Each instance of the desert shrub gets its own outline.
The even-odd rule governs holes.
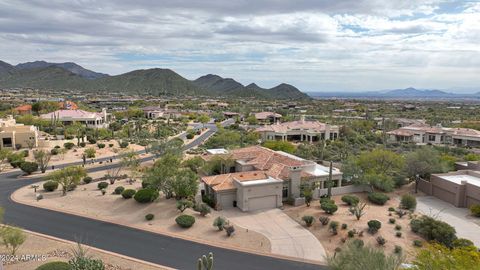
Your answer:
[[[349,238],[353,238],[355,234],[355,231],[353,230],[349,230],[347,234]]]
[[[346,230],[348,226],[346,223],[343,223],[341,226],[341,228],[342,230]]]
[[[453,227],[446,223],[428,216],[423,216],[416,219],[411,220],[410,224],[412,231],[418,234],[424,238],[429,241],[435,241],[446,246],[450,248],[453,246],[453,242],[457,239],[455,230]]]
[[[105,270],[105,265],[104,265],[102,260],[96,259],[91,258],[87,256],[77,256],[68,261],[71,267],[70,269],[75,270],[82,270],[86,269],[91,270]]]
[[[92,138],[87,141],[91,144],[96,144],[97,141],[94,139]]]
[[[144,189],[141,189],[135,193],[134,198],[137,202],[142,203],[149,203],[155,201],[159,196],[159,192],[156,190],[148,188]]]
[[[379,205],[383,205],[390,199],[387,195],[382,193],[373,192],[368,195],[368,200],[373,203]]]
[[[476,217],[480,217],[480,204],[475,204],[477,205],[473,205],[470,207],[470,211],[472,215]]]
[[[122,194],[125,189],[123,186],[119,186],[115,188],[114,193],[114,194],[118,195]]]
[[[193,139],[194,138],[194,134],[190,133],[189,132],[186,136],[187,139]]]
[[[309,227],[313,224],[315,219],[313,218],[315,217],[308,215],[306,215],[302,217],[302,219],[305,223],[307,227]]]
[[[110,143],[109,146],[111,148],[115,145],[112,143]]]
[[[336,235],[338,233],[337,231],[339,226],[339,222],[335,221],[331,221],[329,225],[329,229],[332,233],[332,234]]]
[[[393,218],[389,218],[389,223],[391,224],[395,224],[396,220]]]
[[[377,243],[381,246],[384,246],[386,242],[386,239],[381,236],[378,236],[376,239]]]
[[[232,236],[234,234],[235,230],[234,226],[232,225],[228,225],[230,226],[225,227],[225,230],[228,237]]]
[[[57,189],[59,184],[55,181],[50,180],[46,182],[43,185],[44,190],[47,192],[51,192]]]
[[[79,145],[81,147],[85,147],[86,145],[86,143],[84,142],[80,142]]]
[[[53,262],[49,262],[42,265],[36,268],[35,270],[72,270],[72,269],[69,263],[60,261],[55,261]]]
[[[133,197],[135,195],[136,191],[132,189],[127,189],[123,191],[122,194],[121,194],[124,199],[129,199]]]
[[[320,203],[321,205],[324,204],[328,203],[332,204],[336,204],[334,203],[336,202],[328,197],[323,197],[321,198],[320,199]]]
[[[364,246],[364,241],[360,239],[356,239],[352,240],[352,243],[355,247],[360,248]]]
[[[69,149],[69,150],[73,148],[75,144],[71,142],[68,142],[64,143],[64,148]]]
[[[88,184],[92,182],[93,180],[93,178],[89,176],[87,176],[83,178],[83,182],[86,184]]]
[[[398,231],[395,233],[396,237],[400,238],[402,236],[402,232]]]
[[[330,203],[325,203],[321,204],[321,209],[325,211],[328,214],[333,214],[338,210],[338,206],[334,204]]]
[[[98,143],[97,146],[99,149],[105,148],[105,144],[103,143]]]
[[[421,247],[423,246],[423,242],[421,240],[415,239],[417,240],[413,240],[412,245],[413,243],[413,246],[417,247]]]
[[[107,188],[109,184],[107,182],[101,181],[103,182],[99,182],[97,185],[98,189],[105,189]]]
[[[195,218],[193,216],[189,215],[179,215],[175,220],[178,225],[183,228],[188,228],[192,226],[195,222]]]
[[[395,210],[395,208],[393,207],[389,207],[388,210],[390,212],[394,212]]]
[[[211,208],[205,203],[199,203],[201,204],[197,204],[194,208],[195,211],[199,212],[201,216],[205,216],[211,212]]]
[[[25,160],[25,159],[22,153],[10,153],[7,158],[8,163],[14,168],[18,168],[22,162],[23,163]]]
[[[25,150],[27,149],[21,151],[21,152],[23,156],[24,157],[28,157],[29,155],[29,150]]]
[[[397,224],[396,226],[395,224],[395,230],[400,231],[402,228],[402,226]]]
[[[217,216],[219,217],[216,217],[213,223],[213,226],[218,228],[219,231],[222,231],[227,224],[228,226],[228,222],[226,218],[221,216]]]
[[[402,254],[403,252],[403,250],[401,246],[397,245],[395,245],[394,249],[394,253],[397,254]]]
[[[145,218],[147,221],[150,221],[154,219],[154,214],[149,213],[149,214],[146,215]]]
[[[470,247],[474,246],[474,243],[470,240],[463,238],[459,238],[453,241],[453,247],[455,248],[466,247]]]
[[[401,218],[407,214],[407,211],[403,210],[399,210],[401,209],[395,211],[395,212],[399,218]]]
[[[183,199],[176,202],[176,208],[182,212],[184,212],[187,208],[191,208],[194,207],[194,203],[192,201]]]
[[[401,197],[400,208],[401,208],[409,210],[415,210],[417,203],[415,196],[409,194],[405,194]]]
[[[381,227],[381,222],[377,220],[369,220],[367,224],[369,228],[368,230],[371,234],[375,234]]]
[[[52,148],[50,152],[51,154],[52,155],[58,155],[59,154],[59,150],[57,148],[53,148],[53,150]]]
[[[149,181],[145,180],[143,180],[141,184],[142,186],[142,188],[146,189],[144,188],[149,188],[151,184]]]
[[[328,224],[330,222],[330,218],[326,216],[320,216],[319,219],[320,223],[324,226]]]
[[[346,195],[342,196],[341,200],[345,203],[350,206],[353,206],[358,204],[360,200],[357,196],[351,195]]]
[[[20,169],[28,175],[30,175],[34,172],[38,170],[38,164],[35,162],[29,162],[27,161],[20,164]]]
[[[128,147],[129,143],[125,141],[123,141],[119,143],[119,147],[121,148],[125,148]]]

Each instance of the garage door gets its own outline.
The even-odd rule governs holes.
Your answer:
[[[233,201],[234,201],[236,197],[236,193],[232,193],[230,194],[221,194],[220,199],[220,204],[223,210],[224,209],[233,208]]]
[[[455,205],[455,193],[448,191],[437,186],[433,186],[432,189],[433,196],[434,196],[452,204]]]
[[[248,206],[249,204],[248,210],[251,211],[259,210],[264,209],[269,209],[276,208],[276,196],[266,196],[264,197],[260,197],[250,198],[248,201]]]

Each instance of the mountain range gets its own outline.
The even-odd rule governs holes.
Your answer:
[[[188,80],[172,70],[156,68],[141,70],[136,70],[122,74],[113,76],[88,70],[73,62],[61,63],[51,63],[43,61],[38,61],[23,63],[14,66],[0,60],[0,88],[28,88],[45,89],[54,91],[75,90],[86,92],[109,92],[147,95],[172,95],[176,96],[187,95],[198,95],[218,97],[251,97],[265,99],[287,99],[291,100],[310,99],[308,95],[291,85],[283,83],[268,89],[262,88],[253,83],[245,86],[231,78],[223,78],[217,75],[209,74],[194,80]]]
[[[378,91],[352,92],[312,92],[308,94],[315,98],[356,98],[360,99],[364,98],[366,99],[370,98],[387,99],[456,99],[476,99],[480,98],[480,92],[472,93],[453,93],[440,90],[430,89],[418,89],[411,87],[403,89],[384,90]]]

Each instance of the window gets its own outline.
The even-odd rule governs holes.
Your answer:
[[[3,147],[12,147],[12,138],[4,138],[2,139]]]
[[[282,191],[282,198],[288,198],[289,194],[288,193],[288,186],[283,186]]]
[[[428,140],[431,141],[435,141],[436,140],[436,136],[434,135],[428,135]]]

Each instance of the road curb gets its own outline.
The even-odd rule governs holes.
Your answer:
[[[116,222],[102,218],[88,216],[82,215],[72,211],[65,210],[61,210],[51,207],[39,206],[32,203],[29,203],[17,200],[14,195],[22,188],[18,189],[10,195],[10,199],[15,203],[29,206],[48,210],[60,213],[64,213],[88,219],[100,221],[125,227],[138,230],[180,239],[210,246],[215,247],[252,254],[275,258],[293,261],[318,265],[325,266],[323,262],[313,260],[296,258],[284,255],[268,253],[246,248],[238,247],[234,247],[220,243],[187,236],[169,232],[163,231],[162,232],[151,230],[147,228],[128,224],[120,222]],[[21,188],[28,187],[25,186]]]

